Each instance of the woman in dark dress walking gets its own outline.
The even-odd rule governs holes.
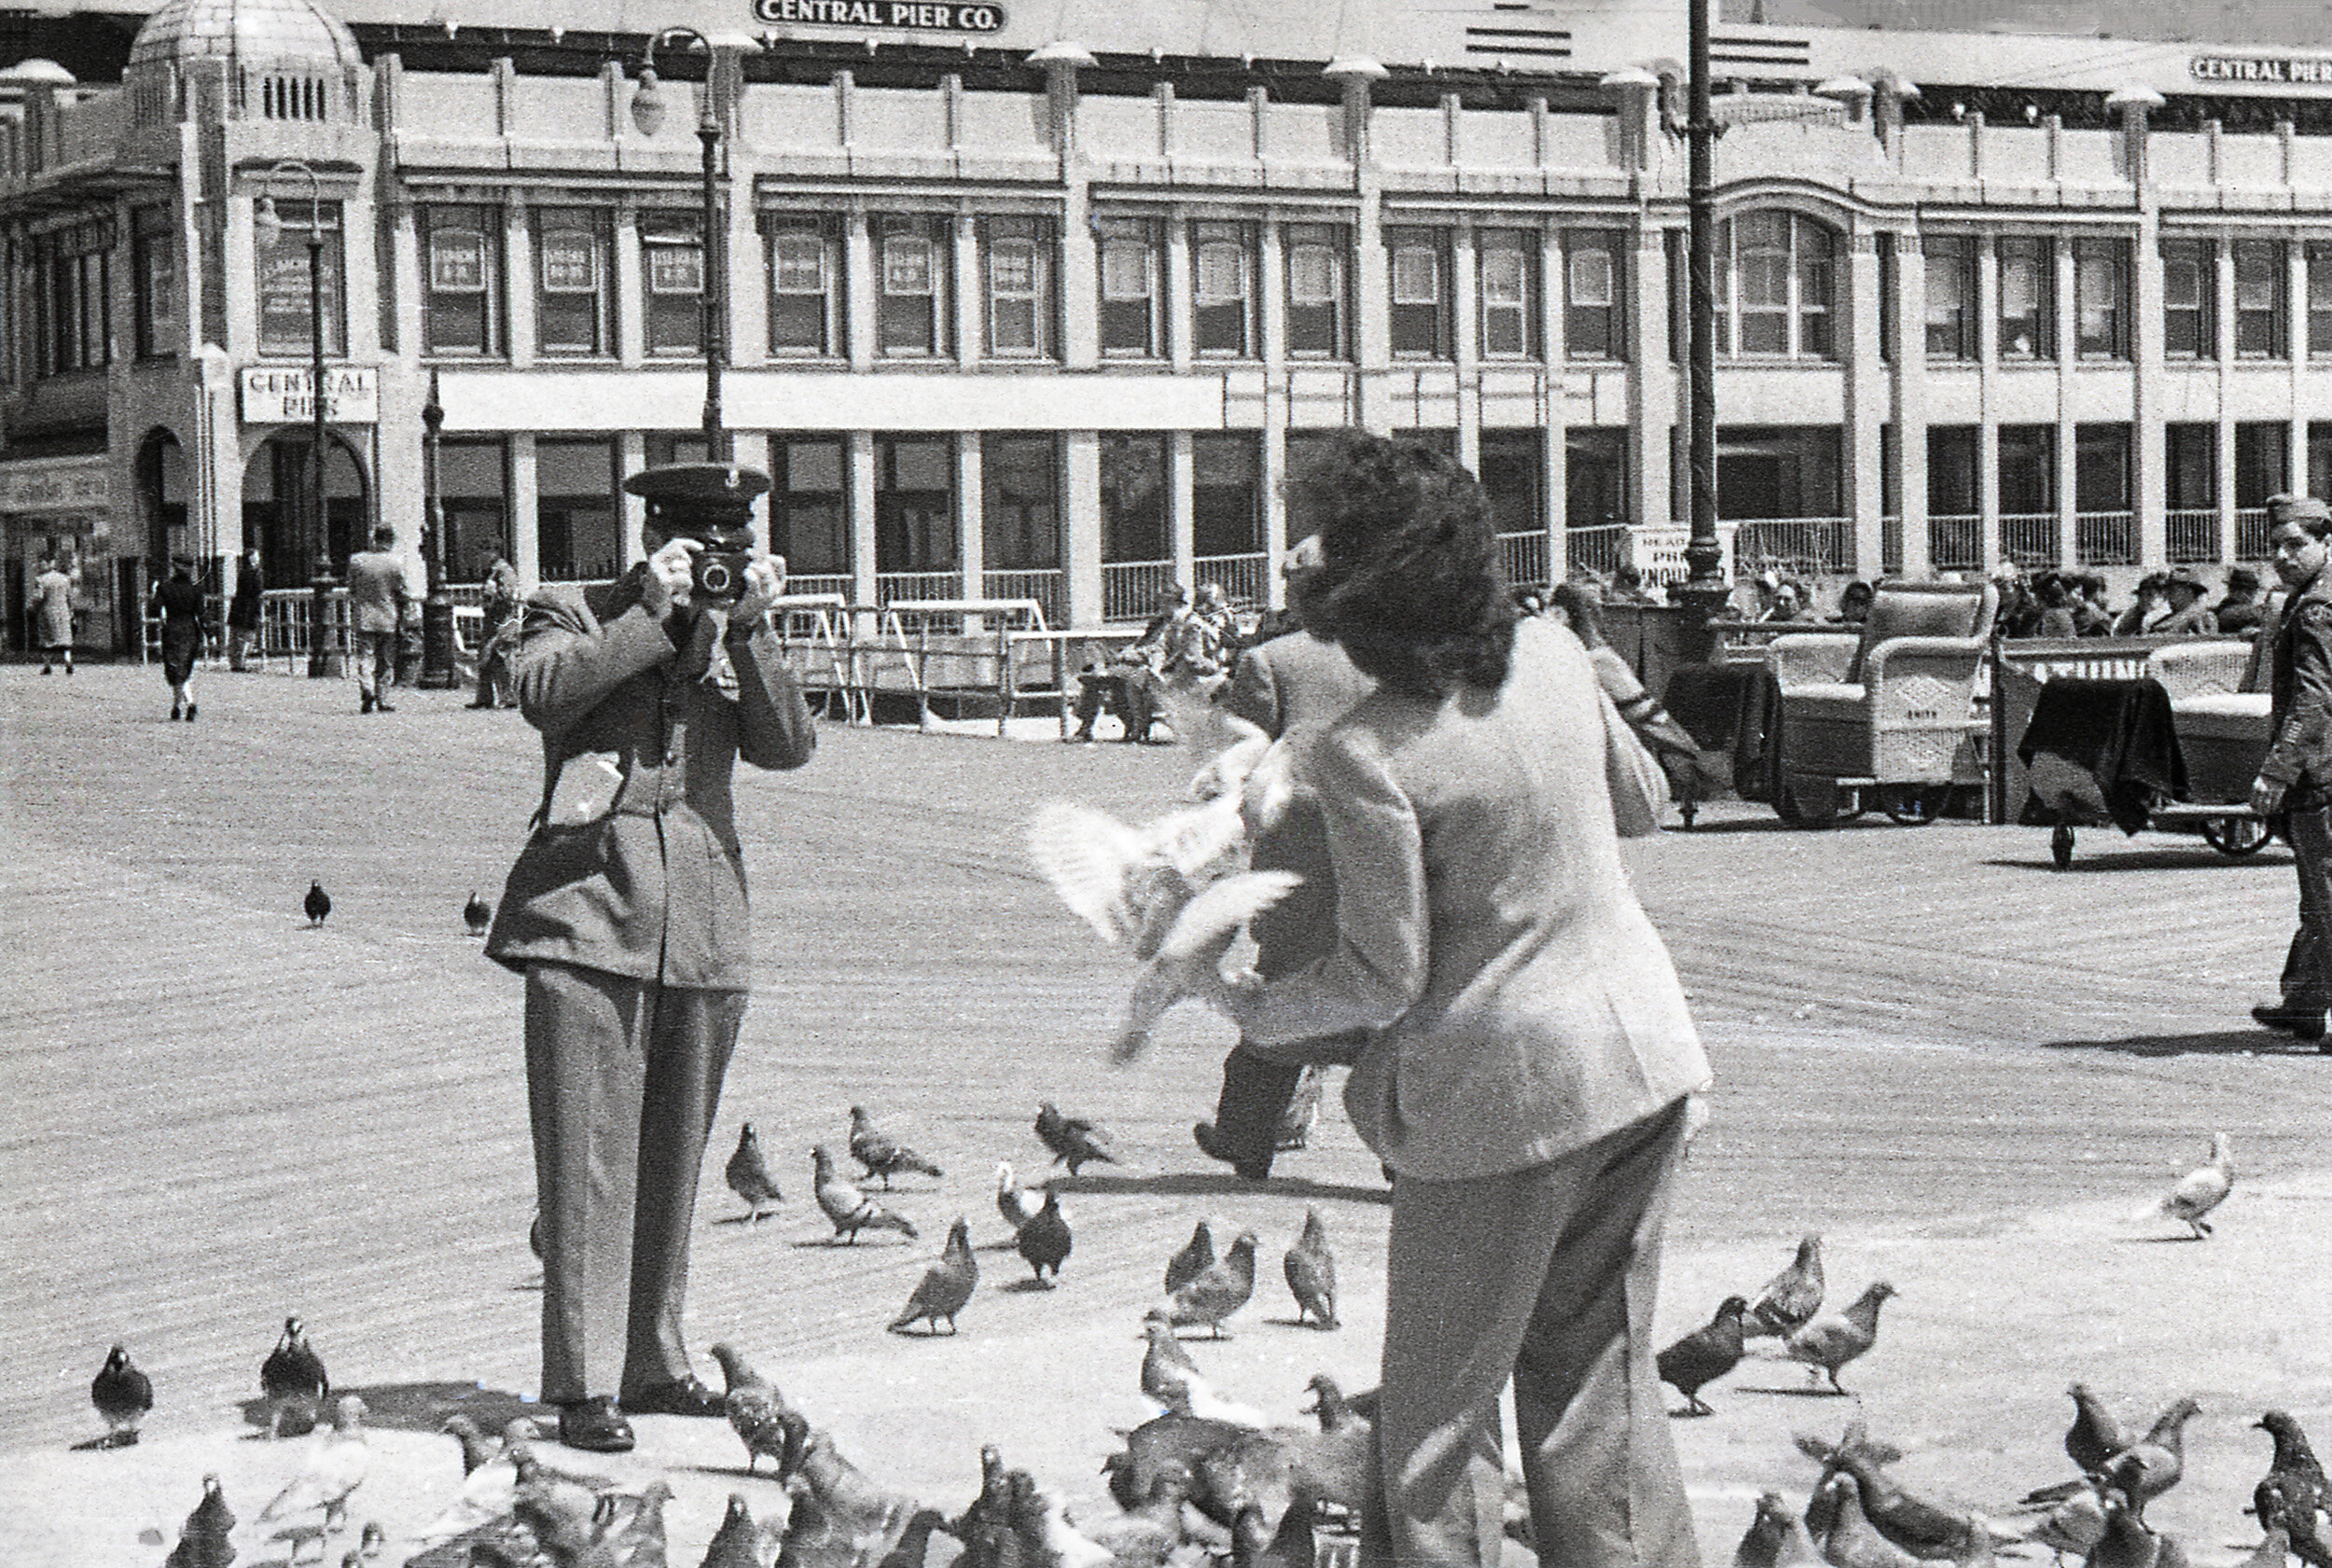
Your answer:
[[[176,560],[170,578],[156,589],[153,606],[162,618],[160,636],[163,672],[173,692],[172,720],[194,721],[198,714],[191,688],[192,671],[204,643],[203,595],[191,577],[190,562]]]

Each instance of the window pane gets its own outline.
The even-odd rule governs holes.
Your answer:
[[[1518,250],[1507,247],[1483,251],[1481,258],[1480,298],[1486,306],[1520,306],[1525,299],[1526,272],[1523,255]]]
[[[1393,258],[1393,299],[1395,304],[1430,305],[1438,301],[1438,256],[1435,249],[1423,246],[1403,246],[1395,251]]]
[[[1036,268],[1034,247],[1029,241],[1001,240],[993,243],[991,249],[990,271],[992,290],[1001,296],[1031,295],[1035,288]]]
[[[1210,243],[1200,247],[1197,259],[1196,289],[1199,298],[1210,300],[1243,299],[1246,292],[1245,252],[1242,246],[1225,243]]]
[[[1616,269],[1611,252],[1599,248],[1573,249],[1568,259],[1570,304],[1587,307],[1608,307],[1617,300]]]
[[[1289,260],[1289,291],[1291,302],[1302,305],[1326,304],[1334,301],[1337,291],[1337,254],[1325,246],[1300,245],[1291,251]]]
[[[1146,300],[1151,294],[1150,248],[1140,242],[1110,241],[1104,243],[1102,256],[1103,298],[1111,300]]]
[[[478,231],[464,229],[433,229],[430,233],[430,289],[435,292],[482,293],[486,286],[486,262],[485,237]]]
[[[826,251],[824,239],[815,233],[786,233],[776,236],[773,244],[773,273],[776,289],[782,293],[824,294],[826,287]]]
[[[546,229],[540,235],[540,267],[542,289],[548,293],[590,293],[599,287],[597,234],[592,230],[571,229]]]
[[[882,286],[886,294],[901,296],[928,296],[934,293],[934,269],[933,247],[929,241],[920,236],[894,234],[884,238]]]
[[[702,293],[704,284],[703,253],[699,245],[659,243],[646,247],[649,291],[657,295],[697,295]]]

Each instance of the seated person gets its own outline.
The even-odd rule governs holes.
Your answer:
[[[1771,604],[1758,618],[1762,623],[1795,623],[1810,618],[1807,596],[1801,586],[1793,580],[1784,579],[1773,588]]]
[[[2171,613],[2153,630],[2159,635],[2208,636],[2217,633],[2218,625],[2212,610],[2201,602],[2207,590],[2198,573],[2190,566],[2178,566],[2165,576],[2165,588]]]
[[[2034,636],[2045,638],[2073,638],[2079,635],[2078,623],[2072,606],[2074,592],[2066,577],[2055,572],[2045,572],[2034,579],[2034,595],[2041,610]]]
[[[2107,586],[2104,577],[2096,574],[2086,574],[2077,578],[2077,591],[2071,596],[2069,605],[2075,626],[2075,636],[2102,637],[2113,634],[2115,617],[2106,606]]]
[[[1187,589],[1173,583],[1159,593],[1153,615],[1140,637],[1113,654],[1106,664],[1091,666],[1082,675],[1075,710],[1080,726],[1069,739],[1081,742],[1093,740],[1092,726],[1105,698],[1114,693],[1128,743],[1145,740],[1161,697],[1161,673],[1177,655],[1190,617]]]
[[[2144,576],[2137,585],[2135,602],[2116,619],[2113,635],[2126,637],[2151,634],[2171,614],[2167,592],[2167,574],[2154,573]]]
[[[1606,603],[1617,604],[1655,604],[1665,603],[1657,592],[1646,588],[1639,568],[1631,562],[1617,565],[1612,573],[1612,589],[1605,598]]]
[[[1849,582],[1841,592],[1838,614],[1828,618],[1834,623],[1859,628],[1867,619],[1875,597],[1875,589],[1872,584],[1859,579]]]
[[[2236,566],[2228,571],[2226,581],[2226,596],[2213,611],[2220,633],[2248,637],[2256,636],[2264,617],[2265,608],[2259,598],[2260,582],[2256,573],[2247,567]]]

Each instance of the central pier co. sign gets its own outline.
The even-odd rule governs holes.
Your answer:
[[[2200,55],[2189,58],[2189,73],[2197,81],[2270,85],[2332,86],[2332,56]]]
[[[1003,6],[978,0],[754,0],[753,12],[761,22],[892,31],[932,31],[993,35],[1004,27],[1006,14]]]

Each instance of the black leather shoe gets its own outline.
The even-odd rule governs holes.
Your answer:
[[[616,1453],[631,1451],[634,1446],[634,1434],[612,1397],[601,1395],[562,1406],[559,1422],[559,1441],[566,1447],[590,1452]]]
[[[1193,1126],[1193,1140],[1201,1151],[1211,1159],[1232,1165],[1235,1174],[1243,1179],[1256,1181],[1269,1179],[1271,1161],[1270,1156],[1267,1154],[1259,1159],[1242,1159],[1231,1152],[1222,1142],[1214,1122],[1201,1121]]]
[[[669,1415],[691,1417],[722,1417],[725,1413],[725,1399],[692,1376],[641,1392],[622,1395],[621,1407],[630,1413]]]
[[[2250,1012],[2256,1021],[2268,1029],[2287,1033],[2303,1041],[2321,1041],[2326,1034],[2326,1017],[2325,1011],[2277,1006],[2261,1005],[2253,1007]]]

